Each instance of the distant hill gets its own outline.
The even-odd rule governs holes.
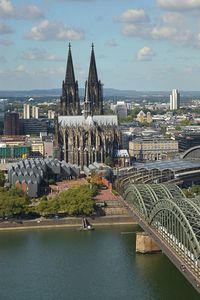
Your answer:
[[[47,96],[46,97],[52,96],[50,97],[59,97],[61,94],[61,89],[50,89],[48,90],[37,90],[17,91],[0,91],[0,97],[43,97]],[[109,88],[105,89],[104,90],[104,96],[109,97],[132,97],[137,95],[137,93],[136,91],[126,90],[121,90]],[[80,87],[79,92],[80,96],[83,97],[84,95],[84,89]]]
[[[138,97],[142,98],[151,97],[169,97],[170,91],[144,91],[126,90],[122,90],[110,88],[105,88],[104,91],[104,97],[119,97],[117,98],[124,97],[131,98],[131,97],[135,98]],[[4,90],[6,91],[0,91],[0,98],[15,97],[59,97],[61,94],[61,89],[57,89],[39,90],[36,89],[34,90],[10,91]],[[193,97],[195,98],[200,97],[200,91],[181,91],[181,96],[186,97]],[[79,92],[80,96],[83,97],[84,95],[84,89],[80,87]]]

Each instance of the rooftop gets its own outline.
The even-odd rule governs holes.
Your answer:
[[[91,126],[93,122],[98,124],[99,125],[118,125],[118,120],[117,115],[99,115],[89,116],[86,120],[85,117],[82,115],[78,116],[60,116],[58,117],[58,121],[61,125],[62,126],[74,126],[89,125]],[[92,121],[91,119],[92,117]]]
[[[176,160],[171,160],[159,161],[143,163],[135,163],[134,165],[137,169],[141,169],[142,168],[150,170],[151,169],[156,169],[163,170],[170,169],[175,171],[179,171],[191,169],[200,169],[200,162],[198,162],[175,159]]]

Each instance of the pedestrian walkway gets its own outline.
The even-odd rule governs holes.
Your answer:
[[[94,200],[97,202],[115,201],[119,201],[121,200],[121,196],[116,196],[108,189],[102,189],[97,196],[94,197]]]

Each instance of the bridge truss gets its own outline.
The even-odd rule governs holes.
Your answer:
[[[163,251],[181,270],[185,276],[200,293],[200,198],[191,199],[187,199],[178,186],[174,184],[141,184],[125,183],[123,190],[123,197],[126,205],[136,217],[143,229],[152,235],[155,240],[160,246]],[[122,191],[122,184],[120,187]]]

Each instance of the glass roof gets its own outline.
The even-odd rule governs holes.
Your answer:
[[[170,169],[175,171],[193,169],[200,169],[200,162],[191,161],[183,160],[175,159],[177,160],[172,160],[158,161],[142,163],[136,163],[132,166],[135,167],[138,169],[144,168],[147,169],[158,169],[162,170],[166,169]]]

